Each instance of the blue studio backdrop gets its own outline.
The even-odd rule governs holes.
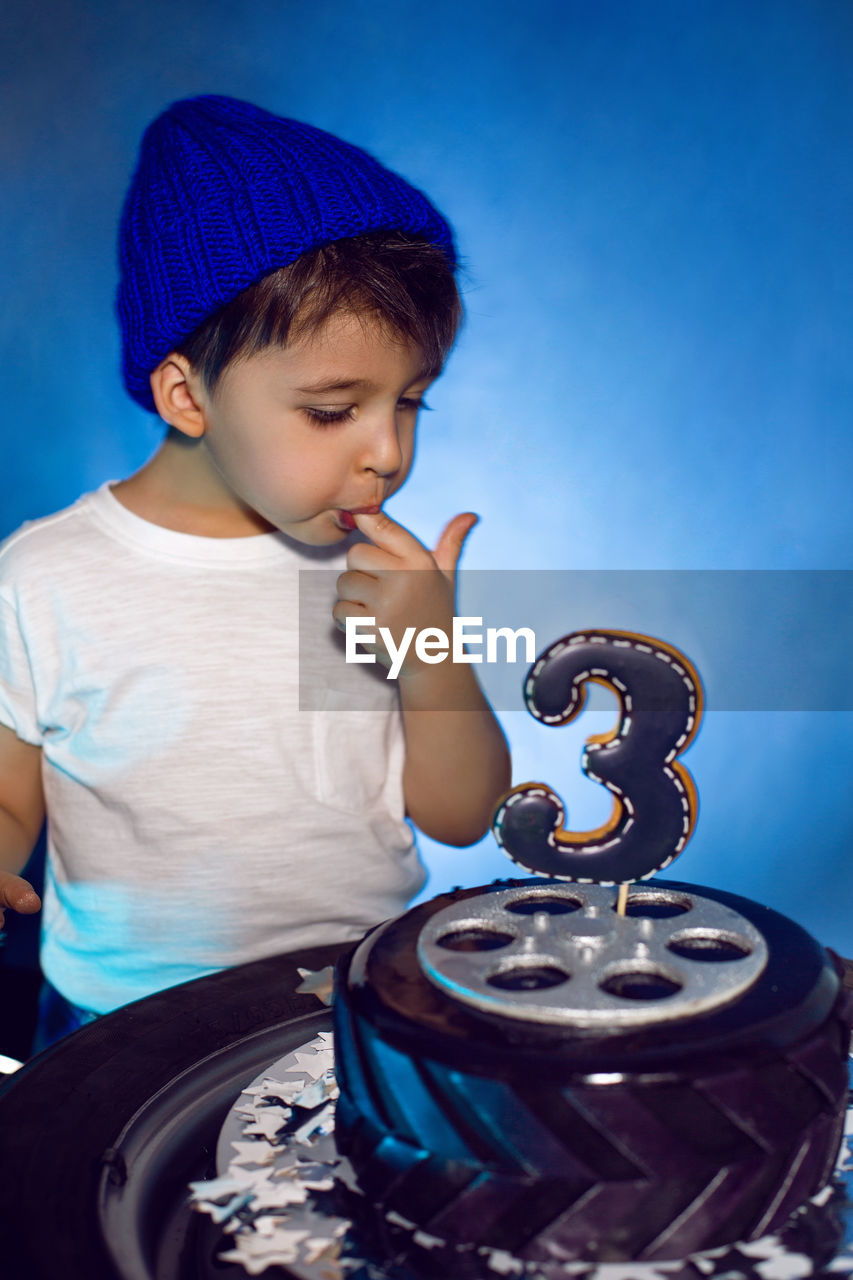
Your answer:
[[[430,544],[455,512],[472,509],[482,516],[465,549],[465,571],[488,571],[487,605],[477,604],[484,577],[462,575],[460,613],[510,607],[516,625],[535,625],[538,648],[587,625],[646,630],[688,651],[708,681],[708,710],[700,737],[684,759],[699,785],[700,815],[695,837],[670,874],[755,897],[791,915],[836,950],[853,955],[850,776],[852,715],[848,682],[851,432],[853,9],[845,0],[617,0],[508,3],[492,0],[436,0],[427,7],[401,0],[173,0],[10,3],[2,16],[3,278],[0,473],[0,536],[143,464],[163,429],[123,393],[113,309],[116,221],[143,127],[172,99],[203,92],[229,93],[353,140],[424,189],[454,224],[464,264],[465,330],[421,421],[417,467],[388,512]],[[514,781],[545,780],[566,796],[574,826],[596,825],[610,802],[579,770],[581,739],[613,722],[605,697],[574,727],[543,729],[522,709],[523,662],[512,675],[514,693],[493,695],[514,752]],[[432,893],[510,873],[490,836],[472,850],[447,849],[421,838]]]

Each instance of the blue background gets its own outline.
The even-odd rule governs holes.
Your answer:
[[[389,511],[430,544],[455,511],[475,509],[483,521],[467,542],[465,564],[481,569],[851,569],[851,134],[853,130],[853,8],[844,0],[610,0],[525,3],[371,0],[42,3],[34,9],[14,0],[2,17],[2,257],[0,535],[140,466],[161,438],[157,420],[136,408],[121,390],[113,313],[115,226],[142,129],[170,100],[198,92],[224,92],[306,120],[360,144],[427,191],[455,225],[463,259],[467,325],[445,375],[429,394],[415,473]],[[756,897],[792,915],[829,944],[851,955],[851,713],[712,710],[686,761],[697,781],[703,807],[696,835],[672,873]],[[578,826],[610,807],[577,768],[581,737],[610,724],[606,710],[590,712],[578,729],[546,730],[525,714],[501,712],[515,752],[515,781],[543,778],[567,796]],[[490,836],[473,851],[421,843],[433,874],[427,893],[507,873]],[[559,603],[559,632],[620,621],[579,613],[570,597]],[[802,616],[801,662],[808,663],[826,617]],[[658,633],[677,642],[678,601],[662,599]]]

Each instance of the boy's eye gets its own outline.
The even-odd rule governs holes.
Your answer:
[[[409,411],[416,411],[425,410],[429,411],[429,407],[422,397],[401,397],[398,402],[398,406],[403,409]]]
[[[328,425],[352,420],[355,406],[348,406],[337,409],[325,409],[313,407],[307,407],[303,410],[314,423]],[[429,407],[421,397],[401,397],[397,404],[399,408],[408,412],[417,412],[421,410],[429,410]]]
[[[313,422],[325,425],[338,423],[352,419],[354,406],[349,406],[338,409],[324,409],[309,407],[305,407],[304,411]]]

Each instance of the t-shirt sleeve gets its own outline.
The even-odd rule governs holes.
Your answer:
[[[36,697],[31,664],[15,604],[4,591],[0,589],[0,723],[14,730],[19,738],[34,745],[42,745],[42,736],[39,726],[36,705]]]

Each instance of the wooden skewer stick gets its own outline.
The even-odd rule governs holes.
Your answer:
[[[630,886],[630,882],[624,882],[619,885],[617,900],[617,914],[624,917],[626,914],[627,899]]]

